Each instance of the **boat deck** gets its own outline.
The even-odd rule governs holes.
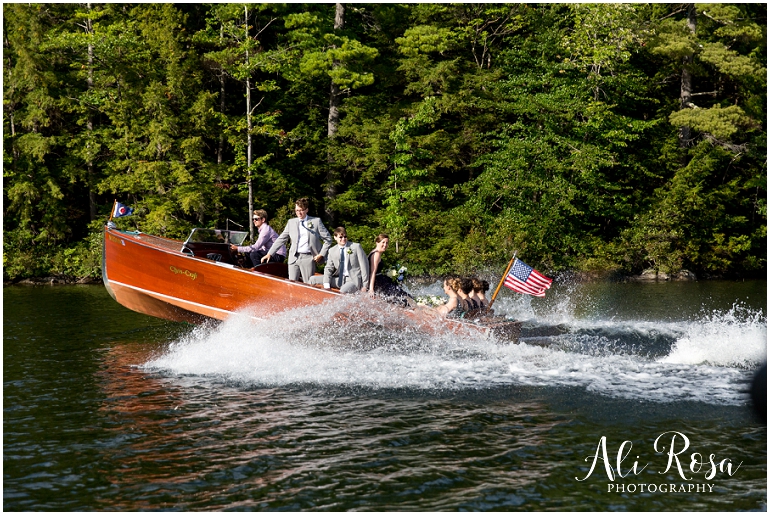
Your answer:
[[[140,232],[134,232],[126,231],[127,234],[134,238],[145,242],[157,247],[160,247],[169,250],[180,252],[183,246],[183,243],[179,241],[152,235]]]

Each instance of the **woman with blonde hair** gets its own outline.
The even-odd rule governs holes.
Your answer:
[[[441,314],[449,318],[461,318],[464,312],[458,292],[460,285],[459,279],[455,277],[445,277],[443,284],[444,293],[447,294],[449,298],[445,304],[437,307],[436,310]]]

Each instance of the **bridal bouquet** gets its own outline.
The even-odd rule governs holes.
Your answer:
[[[399,283],[403,280],[405,275],[407,271],[407,267],[396,265],[396,267],[388,269],[385,273],[385,275],[395,282]]]
[[[421,296],[416,296],[415,300],[417,304],[430,307],[435,307],[440,306],[446,303],[446,298],[438,295],[425,295]]]

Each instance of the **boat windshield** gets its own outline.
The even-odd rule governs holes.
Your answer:
[[[249,232],[212,229],[194,228],[185,243],[217,243],[232,244],[240,246],[248,236]]]

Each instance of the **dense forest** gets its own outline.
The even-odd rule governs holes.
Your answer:
[[[699,277],[766,276],[767,8],[766,4],[132,4],[3,4],[3,262],[5,279],[50,275],[99,276],[102,228],[116,199],[134,208],[134,215],[114,220],[122,228],[184,239],[192,227],[250,227],[250,210],[265,208],[280,233],[297,197],[311,198],[311,213],[322,217],[327,227],[346,226],[351,239],[371,250],[375,234],[389,232],[392,246],[385,258],[408,267],[411,274],[500,270],[514,252],[545,273],[637,274],[647,269],[669,274],[689,269]]]

